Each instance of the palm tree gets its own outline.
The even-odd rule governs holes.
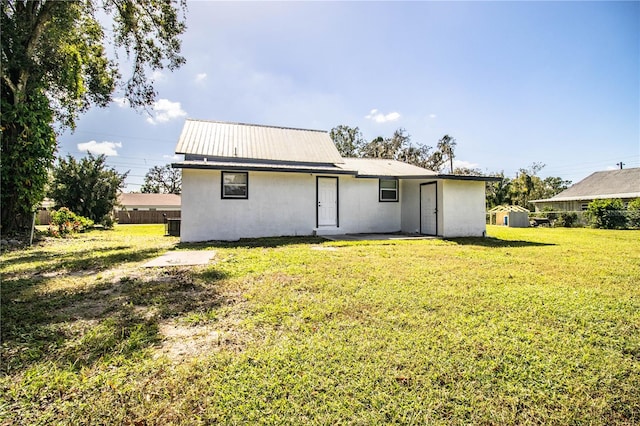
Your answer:
[[[449,159],[450,163],[450,169],[452,175],[454,170],[453,167],[454,149],[456,145],[456,139],[446,134],[438,141],[437,148],[444,154],[446,154]]]

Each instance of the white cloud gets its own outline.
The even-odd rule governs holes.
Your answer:
[[[454,169],[457,168],[466,168],[471,169],[478,168],[480,164],[462,160],[456,160],[454,157],[453,166],[454,164]]]
[[[186,116],[187,114],[182,108],[180,102],[173,102],[166,99],[160,99],[153,104],[152,111],[152,117],[147,118],[147,122],[154,124],[165,122],[182,117]]]
[[[382,123],[399,120],[400,114],[397,112],[393,112],[386,114],[381,113],[376,109],[372,109],[368,115],[364,118],[370,119],[378,123]]]
[[[207,77],[207,74],[205,73],[198,73],[195,78],[195,82],[200,82],[204,81]]]
[[[165,155],[167,154],[163,155],[163,158],[175,161],[180,160],[182,159],[182,155],[177,154],[171,155]]]
[[[161,82],[166,80],[167,78],[161,71],[157,70],[153,72],[151,76],[151,79],[156,82]]]
[[[431,119],[435,119],[437,116],[438,115],[431,113],[433,114],[429,114],[429,118]]]
[[[122,108],[124,108],[128,106],[129,104],[127,99],[123,97],[114,97],[113,100],[114,103],[118,106]]]
[[[88,142],[82,143],[78,143],[77,146],[78,150],[83,152],[88,151],[94,154],[103,154],[107,156],[117,156],[118,154],[115,148],[122,148],[122,142],[111,142],[107,141],[99,142],[93,140]]]

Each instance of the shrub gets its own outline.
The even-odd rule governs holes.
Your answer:
[[[553,223],[555,227],[555,221],[557,220],[558,216],[558,215],[553,209],[551,206],[545,206],[542,211],[542,212],[539,216],[547,218],[552,223]]]
[[[627,210],[627,225],[632,228],[640,228],[640,198],[636,198],[628,203]]]
[[[626,227],[626,217],[622,200],[618,199],[601,200],[594,200],[588,205],[586,214],[591,225],[596,228],[613,229],[618,229]]]
[[[561,212],[554,223],[554,226],[559,227],[565,227],[569,228],[575,226],[578,221],[578,214],[575,212]]]
[[[114,228],[114,227],[117,222],[117,218],[112,214],[108,214],[103,217],[101,224],[103,225],[105,229],[110,229]]]
[[[82,232],[94,225],[93,221],[87,218],[77,215],[67,208],[63,207],[58,210],[52,211],[49,229],[49,233],[54,236],[64,236],[70,233]]]

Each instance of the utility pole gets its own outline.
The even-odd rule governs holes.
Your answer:
[[[626,163],[620,162],[615,164],[620,167],[621,171],[623,169],[623,165]]]
[[[451,146],[450,145],[448,151],[450,162],[450,166],[451,174],[454,174],[453,161],[453,150]]]

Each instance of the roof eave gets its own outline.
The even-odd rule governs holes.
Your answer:
[[[503,177],[489,176],[465,175],[442,174],[438,174],[438,179],[457,180],[477,181],[492,182],[497,182],[503,180]]]
[[[298,167],[282,167],[274,166],[268,167],[264,165],[256,164],[257,165],[237,164],[213,164],[205,162],[201,162],[197,163],[171,163],[172,168],[188,169],[211,170],[247,171],[275,172],[296,173],[330,174],[349,175],[354,175],[358,174],[354,171],[337,168],[332,168],[306,167],[302,166]]]
[[[379,174],[357,174],[356,176],[357,178],[370,179],[431,179],[435,177],[432,175],[401,175]]]

